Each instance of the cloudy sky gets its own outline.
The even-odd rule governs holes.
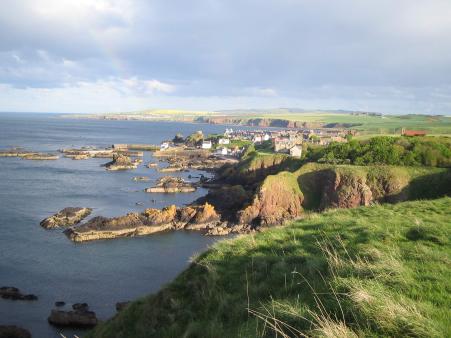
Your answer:
[[[444,0],[127,0],[1,0],[0,21],[0,111],[79,112],[129,111],[153,108],[166,108],[206,110],[285,107],[379,111],[390,113],[451,113],[451,1]]]

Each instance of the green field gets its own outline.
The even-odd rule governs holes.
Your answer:
[[[389,135],[400,134],[402,128],[418,130],[418,129],[425,130],[431,135],[451,135],[451,116],[413,115],[388,115],[376,116],[368,114],[334,111],[306,111],[287,109],[253,110],[207,111],[195,111],[155,109],[135,112],[111,113],[88,115],[69,115],[72,117],[111,118],[115,119],[162,120],[186,121],[188,122],[200,117],[222,117],[246,120],[258,118],[277,119],[323,124],[357,124],[350,128],[360,131],[360,137],[368,137],[368,135]]]
[[[445,337],[451,335],[451,283],[451,249],[450,245],[451,229],[449,218],[451,211],[451,197],[442,199],[400,203],[393,205],[378,205],[353,209],[331,210],[322,214],[313,213],[283,228],[276,228],[254,235],[247,235],[219,242],[205,253],[195,258],[189,268],[157,294],[136,301],[110,321],[97,327],[88,337],[356,337],[360,336],[379,337]]]

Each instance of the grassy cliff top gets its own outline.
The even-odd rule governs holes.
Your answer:
[[[136,301],[110,321],[97,327],[90,337],[250,337],[259,336],[300,337],[311,336],[332,337],[383,336],[442,337],[451,335],[451,295],[450,290],[451,270],[450,224],[451,198],[443,198],[435,200],[408,202],[391,205],[379,205],[354,209],[331,210],[322,214],[311,214],[304,219],[283,227],[219,242],[205,253],[195,258],[189,268],[157,294]]]

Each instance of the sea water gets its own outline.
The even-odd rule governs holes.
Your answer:
[[[15,158],[0,158],[0,286],[15,286],[25,293],[32,293],[40,297],[38,301],[15,301],[0,299],[0,325],[18,325],[31,331],[34,337],[60,337],[60,331],[70,338],[75,334],[82,336],[84,331],[59,329],[47,324],[47,318],[56,301],[65,301],[68,305],[79,302],[87,302],[100,319],[104,320],[114,315],[116,302],[132,300],[157,291],[166,283],[170,281],[187,266],[192,255],[205,249],[217,239],[194,232],[177,231],[157,234],[145,237],[127,238],[81,243],[73,243],[59,230],[45,230],[38,225],[41,220],[66,207],[93,207],[92,216],[117,216],[151,207],[158,208],[172,204],[180,206],[190,202],[207,193],[203,188],[188,194],[150,194],[142,191],[164,174],[143,165],[154,160],[149,152],[145,152],[144,162],[137,170],[110,172],[101,166],[110,159],[73,160],[61,156],[59,160],[37,161]],[[117,121],[62,118],[54,114],[29,114],[1,113],[0,118],[0,150],[19,146],[31,151],[53,152],[63,148],[74,148],[86,146],[107,147],[115,143],[135,143],[157,144],[172,137],[179,132],[186,136],[197,130],[203,130],[204,134],[224,132],[225,126],[168,122]],[[131,179],[135,176],[147,176],[151,178],[151,182],[136,182]],[[193,171],[189,173],[170,173],[187,178],[188,174],[196,176],[202,172]]]

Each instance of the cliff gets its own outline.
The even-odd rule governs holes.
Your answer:
[[[434,198],[451,194],[451,171],[447,169],[416,167],[382,166],[323,165],[309,162],[294,173],[298,178],[298,182],[301,190],[304,194],[304,202],[303,206],[307,209],[320,210],[328,208],[349,208],[376,203],[395,203],[403,201],[424,198]]]
[[[297,177],[291,173],[287,172],[278,173],[280,174],[268,176],[257,189],[250,204],[243,208],[243,210],[239,211],[237,216],[239,224],[250,224],[254,226],[264,226],[280,224],[287,220],[300,216],[302,212],[303,195],[297,182]]]

